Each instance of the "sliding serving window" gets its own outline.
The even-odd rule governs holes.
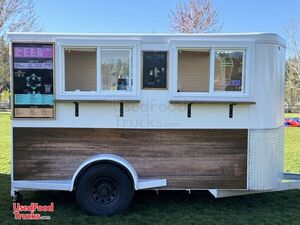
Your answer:
[[[200,48],[199,49],[189,48],[178,48],[177,53],[177,90],[177,96],[187,96],[189,92],[193,96],[200,95],[198,96],[212,95],[219,96],[245,94],[245,65],[246,49],[237,49],[231,48],[227,49],[219,48],[204,49]]]
[[[131,79],[132,75],[131,68],[132,64],[131,59],[131,55],[132,53],[130,49],[102,49],[101,52],[101,90],[120,91],[131,91],[132,89],[131,85],[132,81]]]
[[[102,95],[106,93],[110,94],[124,91],[128,92],[132,91],[132,82],[133,84],[132,75],[132,49],[124,47],[125,48],[87,47],[65,47],[64,49],[64,91],[71,93],[92,93],[99,94],[101,91]]]
[[[96,61],[96,57],[97,49],[95,48],[64,48],[64,57],[65,65],[64,63],[65,73],[65,91],[79,92],[82,91],[86,92],[89,91],[97,91]]]
[[[177,88],[177,92],[209,92],[210,74],[210,49],[198,49],[194,50],[184,49],[178,49],[178,71]]]
[[[245,50],[220,50],[215,50],[215,55],[214,78],[214,91],[230,91],[239,92],[243,91],[244,64]]]

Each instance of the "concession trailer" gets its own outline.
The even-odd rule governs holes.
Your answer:
[[[223,34],[76,34],[42,33],[9,33],[11,69],[12,111],[12,157],[11,194],[17,202],[20,198],[20,190],[50,190],[75,191],[78,204],[83,211],[93,215],[110,215],[122,212],[128,205],[135,191],[144,189],[161,190],[209,190],[216,198],[263,192],[300,188],[300,175],[283,173],[284,133],[284,78],[285,42],[279,35],[269,33]]]

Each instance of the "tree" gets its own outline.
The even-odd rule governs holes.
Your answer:
[[[296,57],[291,57],[286,61],[285,74],[285,102],[288,107],[288,111],[290,111],[290,106],[293,106],[300,102],[300,59]]]
[[[285,102],[288,107],[288,111],[290,111],[290,107],[300,102],[300,21],[295,19],[291,19],[288,24],[284,29],[287,41],[287,57],[285,69]]]
[[[169,15],[170,21],[170,25],[171,31],[175,32],[184,33],[203,33],[218,32],[221,30],[221,26],[219,25],[218,12],[217,10],[212,8],[211,1],[209,0],[188,0],[188,2],[182,4],[181,2],[177,2],[175,11],[171,10]]]
[[[6,37],[6,33],[9,31],[12,32],[17,32],[40,31],[41,29],[35,12],[34,5],[34,0],[0,0],[0,94],[4,90],[9,89],[9,60],[8,45]]]
[[[286,26],[285,25],[284,32],[286,37],[287,43],[287,56],[290,57],[295,57],[299,59],[300,59],[300,19],[291,18]]]
[[[9,72],[10,74],[9,67],[9,52],[8,45],[4,39],[4,37],[0,37],[0,94],[1,94],[3,90],[9,90],[10,79]]]

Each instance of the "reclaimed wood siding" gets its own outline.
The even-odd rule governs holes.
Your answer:
[[[247,129],[209,129],[205,130],[191,129],[106,129],[80,128],[13,128],[14,151],[13,155],[14,161],[14,180],[21,180],[26,179],[31,180],[40,179],[44,180],[51,179],[71,179],[78,166],[86,159],[96,154],[107,153],[115,154],[125,158],[133,165],[140,178],[166,178],[169,185],[163,189],[208,189],[212,188],[227,189],[245,189],[247,181]]]

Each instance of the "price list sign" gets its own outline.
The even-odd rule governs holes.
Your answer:
[[[13,53],[13,107],[14,111],[13,113],[15,118],[54,118],[53,77],[53,44],[46,44],[14,43],[12,47]]]

